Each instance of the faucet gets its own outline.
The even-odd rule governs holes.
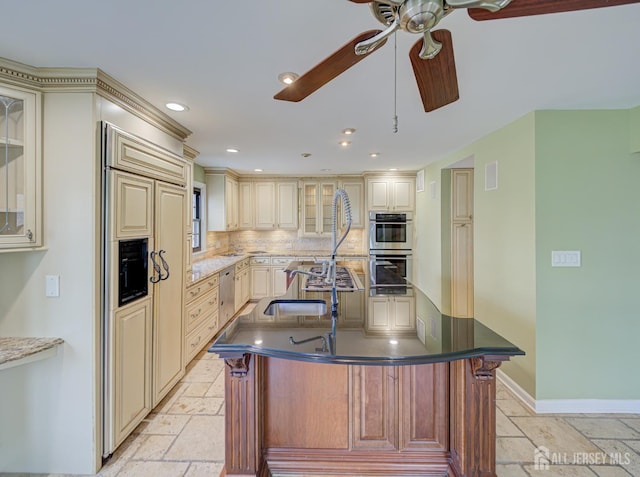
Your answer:
[[[336,346],[336,336],[338,313],[338,300],[336,288],[336,257],[338,248],[345,239],[349,232],[352,224],[351,207],[350,201],[348,195],[344,189],[337,189],[334,194],[332,205],[332,242],[330,260],[322,262],[322,270],[320,273],[298,270],[292,270],[291,277],[298,273],[304,275],[324,277],[326,283],[331,285],[331,317],[332,323],[330,332],[326,333],[327,339],[321,336],[317,336],[306,340],[296,341],[291,336],[289,341],[293,344],[302,344],[314,340],[321,339],[323,344],[322,351],[326,351],[326,345],[328,341],[329,354],[335,354]],[[345,232],[339,240],[337,240],[337,205],[339,197],[341,198],[345,209],[345,213],[347,224]]]

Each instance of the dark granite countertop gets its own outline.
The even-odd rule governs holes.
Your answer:
[[[367,325],[366,306],[361,320],[338,318],[334,353],[317,350],[322,346],[320,340],[298,345],[291,344],[290,336],[299,341],[316,336],[324,336],[331,331],[331,318],[295,316],[276,317],[264,313],[273,298],[261,299],[249,315],[238,317],[230,323],[208,350],[224,356],[238,356],[246,353],[286,359],[343,364],[398,365],[430,363],[485,356],[508,356],[524,355],[523,351],[474,318],[455,318],[442,314],[424,293],[414,287],[413,294],[415,318],[424,324],[414,330],[372,329]],[[286,293],[280,299],[320,298],[326,300],[328,310],[330,306],[330,293],[316,293],[310,296],[300,291],[303,275],[296,275]]]

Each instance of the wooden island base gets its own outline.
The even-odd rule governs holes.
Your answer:
[[[240,356],[224,356],[226,364],[226,443],[224,476],[235,476],[307,475],[320,476],[408,476],[495,477],[495,369],[509,356],[486,356],[439,363],[395,366],[383,365],[355,365],[314,363],[247,354]]]

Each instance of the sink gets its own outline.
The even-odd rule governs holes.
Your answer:
[[[240,253],[224,253],[226,254],[222,254],[222,256],[227,257],[232,257],[241,256],[244,254]]]
[[[256,250],[254,251],[250,251],[247,253],[252,254],[264,254],[267,252],[263,250]]]
[[[281,300],[274,300],[270,302],[264,312],[265,315],[294,316],[320,316],[326,314],[327,310],[327,305],[325,300],[289,300],[283,299]]]

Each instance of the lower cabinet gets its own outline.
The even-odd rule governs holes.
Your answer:
[[[189,286],[186,291],[185,303],[186,303],[184,316],[185,321],[184,354],[183,358],[185,366],[207,345],[209,341],[215,334],[218,328],[219,304],[219,290],[218,286],[219,278],[218,273]]]
[[[366,330],[375,331],[410,331],[415,330],[416,325],[415,320],[415,298],[403,296],[378,296],[369,298]]]
[[[270,296],[277,297],[285,294],[287,288],[285,271],[292,259],[289,257],[252,257],[250,262],[251,264],[250,273],[251,277],[250,281],[251,290],[250,299],[256,300]]]
[[[151,395],[152,375],[152,314],[151,297],[134,303],[117,311],[114,316],[115,347],[113,368],[115,381],[114,386],[115,393],[114,397],[113,440],[118,444],[123,441],[152,409]]]
[[[237,313],[249,300],[251,296],[251,291],[250,284],[251,280],[249,264],[250,266],[250,259],[246,258],[236,264],[235,269],[234,301],[234,313]]]

